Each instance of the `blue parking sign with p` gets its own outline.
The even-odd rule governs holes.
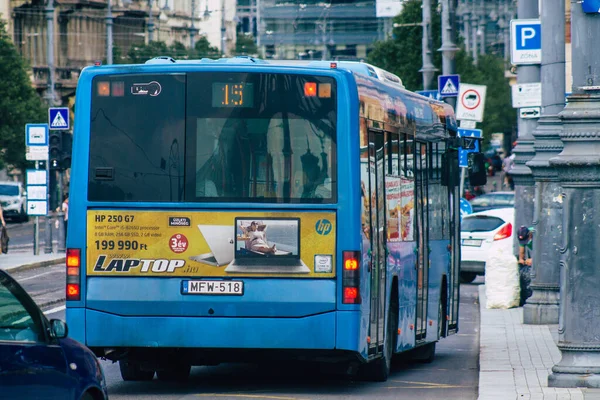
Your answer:
[[[538,23],[534,24],[520,24],[516,31],[516,46],[517,50],[526,50],[541,49],[541,24]]]

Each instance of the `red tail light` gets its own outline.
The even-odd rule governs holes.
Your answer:
[[[66,300],[76,301],[80,300],[80,280],[81,272],[80,274],[81,264],[81,253],[80,249],[67,249],[66,255],[67,275],[66,296]]]
[[[507,223],[503,228],[498,231],[494,237],[494,241],[508,238],[512,236],[512,225],[511,223]]]
[[[343,298],[342,302],[345,304],[361,304],[360,289],[360,261],[361,255],[359,251],[343,251],[343,277],[342,290]]]

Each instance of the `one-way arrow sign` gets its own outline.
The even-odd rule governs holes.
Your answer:
[[[520,108],[519,110],[519,114],[520,118],[526,119],[539,118],[541,114],[541,108],[539,107],[529,107],[525,108]]]

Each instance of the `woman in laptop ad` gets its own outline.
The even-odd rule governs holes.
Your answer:
[[[244,251],[258,255],[290,255],[294,250],[297,253],[295,234],[297,227],[288,221],[269,221],[269,225],[273,226],[272,232],[276,232],[271,235],[276,237],[280,242],[279,246],[284,248],[277,248],[277,244],[274,242],[269,243],[267,236],[267,231],[268,225],[261,221],[253,221],[241,220],[239,226],[242,233],[242,242],[238,244],[238,251]]]

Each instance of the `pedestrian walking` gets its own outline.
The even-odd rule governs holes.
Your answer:
[[[519,255],[518,259],[519,265],[520,291],[520,306],[523,306],[528,298],[532,295],[532,291],[530,287],[531,279],[532,252],[533,236],[534,228],[522,226],[518,229],[519,251]]]
[[[8,233],[6,228],[6,224],[5,220],[3,216],[3,210],[1,204],[0,206],[0,220],[1,224],[0,229],[0,253],[5,254],[8,252],[8,246],[9,238]]]

